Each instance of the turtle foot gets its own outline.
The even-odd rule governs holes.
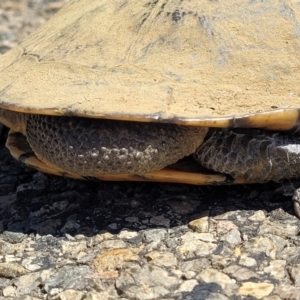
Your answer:
[[[300,188],[299,188],[295,190],[292,198],[293,202],[294,211],[297,217],[300,219]]]
[[[300,181],[295,179],[289,180],[287,179],[282,182],[282,187],[281,187],[283,195],[288,196],[292,196],[293,205],[296,216],[300,219]]]

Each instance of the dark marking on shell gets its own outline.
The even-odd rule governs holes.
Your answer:
[[[165,7],[167,3],[167,1],[166,1],[161,5],[160,9],[162,9],[157,13],[156,17],[160,16],[164,10]],[[168,14],[167,15],[168,17]]]
[[[165,5],[166,7],[167,2],[163,3],[161,6],[161,10],[164,10]]]
[[[156,16],[156,18],[160,16],[161,15],[163,11],[162,10],[158,12]]]
[[[198,16],[198,13],[193,11],[188,11],[189,16],[190,15],[193,15],[194,17]]]
[[[201,26],[205,27],[206,17],[205,16],[201,16],[198,18],[200,25],[201,23]]]
[[[228,128],[235,128],[236,127],[235,124],[236,119],[234,118],[230,118],[228,121]]]
[[[216,59],[218,63],[220,66],[224,66],[232,57],[232,56],[226,48],[223,47],[219,49]]]
[[[142,20],[140,24],[139,29],[140,29],[148,18],[150,14],[151,13],[144,13],[142,16]]]
[[[184,17],[187,13],[184,11],[179,11],[179,9],[177,9],[171,14],[172,17],[172,21],[176,22],[174,23],[179,23]]]
[[[172,13],[172,21],[176,22],[177,23],[181,20],[181,16],[179,10],[178,9],[176,10]]]
[[[212,29],[211,23],[208,17],[204,16],[199,16],[198,18],[200,26],[205,29],[208,35],[213,36],[214,36],[213,27]]]
[[[158,2],[160,0],[153,0],[155,1],[151,1],[146,4],[146,6],[149,6],[153,8]]]
[[[37,58],[39,62],[40,60],[41,62],[41,59],[39,55],[34,53],[32,53],[24,52],[23,55],[26,56],[32,56]]]
[[[128,1],[126,1],[123,3],[118,7],[120,11],[124,6],[125,8],[128,4]]]

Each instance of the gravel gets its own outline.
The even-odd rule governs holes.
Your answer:
[[[3,137],[0,144],[0,299],[51,299],[55,300],[138,299],[265,299],[269,300],[286,299],[300,299],[300,221],[294,216],[291,199],[273,192],[278,186],[271,183],[266,185],[200,187],[196,186],[150,183],[110,182],[86,182],[50,176],[29,169],[14,161],[4,146],[5,140]],[[0,52],[4,53],[53,15],[67,0],[54,1],[38,0],[0,0]]]

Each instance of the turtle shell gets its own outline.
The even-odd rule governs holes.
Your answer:
[[[253,181],[247,181],[241,177],[233,178],[229,175],[212,172],[209,172],[200,167],[190,156],[173,164],[161,170],[151,171],[153,172],[138,175],[134,174],[99,174],[95,177],[90,177],[82,176],[73,172],[69,172],[56,166],[50,166],[38,159],[32,150],[25,136],[18,132],[10,131],[6,143],[6,147],[8,148],[15,159],[33,169],[49,174],[77,179],[90,180],[127,181],[147,181],[158,182],[183,183],[197,185],[226,185],[252,183],[256,183]]]
[[[62,10],[24,42],[0,58],[0,107],[16,111],[40,114],[76,116],[148,122],[166,122],[197,126],[224,127],[258,127],[280,130],[289,129],[299,123],[300,41],[300,2],[259,1],[163,0],[93,0],[72,0]]]

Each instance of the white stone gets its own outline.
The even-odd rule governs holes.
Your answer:
[[[188,225],[191,229],[197,232],[202,232],[202,233],[210,231],[209,230],[209,218],[207,217],[202,217],[202,218],[191,221]]]
[[[85,294],[83,292],[74,290],[65,290],[58,295],[59,299],[60,300],[79,300],[83,299],[83,298]]]
[[[126,230],[122,230],[118,235],[118,238],[123,239],[132,239],[138,236],[138,233],[135,231]]]
[[[15,296],[16,289],[14,288],[16,287],[10,286],[8,286],[4,288],[2,292],[2,293],[4,297],[11,297]]]
[[[233,229],[238,229],[238,228],[232,221],[222,220],[220,221],[218,221],[216,228],[218,234],[222,235],[225,234]]]
[[[181,259],[188,259],[196,257],[202,257],[207,256],[213,253],[213,251],[217,248],[217,244],[209,243],[198,240],[189,240],[191,241],[187,241],[180,246],[176,247],[176,251],[177,255],[179,255]]]
[[[298,265],[294,265],[290,267],[290,275],[292,278],[296,287],[300,287],[300,264],[296,264]]]
[[[158,266],[162,266],[169,267],[176,266],[177,262],[177,260],[173,253],[167,252],[162,252],[154,251],[149,253],[145,256],[150,260],[150,263],[152,263]]]
[[[270,262],[269,266],[264,268],[264,272],[268,273],[278,280],[284,279],[286,275],[285,273],[286,261],[284,260],[274,260]]]
[[[181,237],[181,241],[201,240],[207,242],[215,242],[216,240],[212,234],[210,233],[205,233],[191,232],[187,232]]]
[[[241,255],[239,262],[239,264],[247,267],[256,267],[257,265],[257,263],[255,259],[247,256],[245,255]]]
[[[270,295],[274,288],[274,285],[270,283],[266,283],[262,282],[261,283],[249,282],[244,282],[238,291],[238,295],[243,296],[252,296],[258,298],[256,299],[261,299],[269,295]]]
[[[198,281],[194,279],[190,279],[192,280],[187,280],[183,282],[180,286],[178,290],[179,293],[186,292],[191,292],[195,287],[196,286],[198,285]]]
[[[297,225],[284,224],[276,222],[272,222],[268,220],[267,220],[261,224],[258,230],[258,235],[270,234],[285,237],[291,236],[295,236],[297,235],[299,230]]]
[[[250,221],[257,222],[263,222],[266,218],[265,212],[261,210],[259,210],[255,212],[252,216],[248,218]]]
[[[234,281],[227,275],[221,272],[211,268],[209,268],[207,269],[202,271],[197,277],[198,280],[201,280],[207,283],[214,283],[218,284],[224,289],[228,287],[228,285],[230,285],[234,284]]]
[[[231,247],[234,247],[240,244],[242,240],[241,239],[240,233],[238,229],[233,229],[231,230],[225,234],[220,238],[221,241],[225,241],[229,243]]]
[[[93,292],[89,292],[84,299],[85,300],[109,300],[113,298],[105,291],[103,292],[96,292],[98,293]]]

